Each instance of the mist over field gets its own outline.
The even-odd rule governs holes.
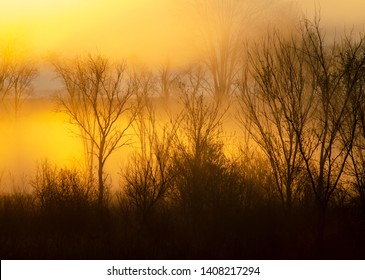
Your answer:
[[[66,122],[67,118],[60,113],[56,113],[56,107],[53,99],[47,98],[35,98],[26,100],[23,105],[21,114],[16,120],[11,111],[1,115],[0,125],[3,132],[0,149],[2,155],[1,168],[3,177],[2,186],[6,187],[7,183],[12,184],[11,180],[14,180],[15,187],[26,190],[29,188],[29,181],[35,173],[36,165],[46,158],[51,159],[61,165],[75,165],[80,159],[80,153],[82,153],[82,146],[72,132],[72,127]]]
[[[308,1],[268,0],[123,0],[64,0],[3,0],[0,4],[0,256],[7,259],[263,259],[362,259],[365,255],[365,50],[363,3],[357,0],[335,3],[329,0]]]
[[[6,193],[19,192],[25,191],[26,192],[32,191],[31,182],[35,174],[38,167],[46,160],[51,162],[62,168],[85,168],[85,160],[83,144],[79,136],[79,132],[69,121],[69,117],[59,110],[56,98],[46,96],[38,98],[31,97],[25,100],[23,104],[20,116],[15,118],[10,105],[2,113],[0,120],[0,127],[3,132],[1,141],[0,150],[2,157],[0,164],[1,176],[1,191]],[[122,166],[126,166],[127,158],[133,150],[133,146],[125,148],[119,155],[115,155],[108,166],[108,172],[111,172],[113,186],[118,186],[119,182],[119,176]]]

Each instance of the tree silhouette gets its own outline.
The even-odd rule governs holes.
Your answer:
[[[55,166],[52,166],[49,162],[45,160],[37,167],[36,174],[31,183],[34,190],[34,194],[41,209],[49,214],[57,212],[60,214],[64,211],[68,210],[75,211],[85,209],[94,200],[95,195],[84,179],[78,171],[73,169],[60,169]]]
[[[318,223],[318,249],[321,253],[323,242],[327,208],[332,197],[340,185],[348,159],[352,151],[356,133],[357,118],[357,108],[356,93],[360,80],[358,75],[349,74],[349,65],[355,66],[357,73],[361,68],[362,63],[356,63],[356,48],[351,49],[347,44],[340,44],[336,41],[331,44],[327,41],[321,28],[319,19],[315,18],[314,23],[306,19],[302,25],[301,32],[303,45],[301,47],[307,67],[310,87],[307,94],[313,93],[313,98],[310,105],[313,111],[311,119],[302,126],[298,126],[293,118],[292,124],[298,139],[300,153],[304,162],[311,188],[316,199]],[[343,54],[347,54],[351,61],[343,61]]]
[[[353,146],[350,155],[350,160],[346,169],[347,173],[351,178],[351,183],[353,188],[358,195],[361,208],[365,214],[365,157],[365,104],[364,93],[365,71],[365,57],[364,53],[365,49],[365,37],[361,36],[358,40],[354,40],[350,37],[346,37],[343,41],[344,47],[340,55],[342,66],[345,70],[344,79],[344,85],[350,97],[350,106],[351,116],[347,124],[347,128],[343,131],[342,137],[346,138],[346,137],[351,136],[351,131],[355,130],[355,137]]]
[[[10,46],[4,50],[0,53],[0,101],[3,101],[5,97],[13,97],[13,101],[15,117],[17,117],[20,109],[21,102],[23,98],[26,91],[30,90],[32,81],[33,81],[37,74],[36,66],[32,62],[25,59],[15,50],[13,46]]]
[[[1,55],[0,58],[0,97],[2,102],[3,100],[8,93],[12,87],[13,85],[12,70],[11,63],[6,55]]]
[[[161,65],[158,71],[158,86],[160,94],[161,97],[165,104],[165,105],[169,105],[168,104],[172,95],[176,90],[178,86],[180,73],[173,69],[168,61],[167,62]]]
[[[342,65],[339,50],[341,50],[341,46],[335,44],[331,45],[327,45],[318,20],[313,23],[306,21],[303,26],[303,50],[311,79],[310,81],[311,89],[315,94],[312,102],[312,106],[315,111],[312,121],[307,123],[303,128],[296,126],[294,121],[293,126],[296,131],[299,142],[300,151],[306,166],[309,178],[318,203],[321,210],[324,214],[331,196],[338,184],[343,173],[346,162],[352,148],[355,132],[355,126],[356,120],[351,117],[351,94],[352,88],[346,87],[346,81],[345,77],[347,69]]]
[[[264,42],[259,45],[255,44],[249,55],[249,70],[245,70],[239,89],[240,112],[239,121],[249,132],[252,138],[265,153],[269,161],[275,180],[275,186],[281,202],[285,210],[290,212],[294,201],[300,197],[305,178],[303,174],[304,164],[300,154],[299,143],[295,129],[302,132],[304,125],[308,122],[312,112],[311,107],[313,99],[313,92],[307,91],[308,87],[303,54],[300,49],[301,41],[293,36],[286,40],[278,31],[274,31]],[[295,121],[295,128],[292,126]]]
[[[77,58],[71,61],[62,62],[60,61],[54,62],[55,70],[65,86],[66,94],[59,96],[59,101],[61,108],[70,118],[71,123],[75,124],[80,130],[80,135],[84,140],[87,148],[86,152],[91,156],[90,161],[90,168],[92,168],[92,158],[95,156],[97,160],[98,200],[100,206],[104,203],[105,181],[104,167],[107,160],[112,153],[119,148],[129,143],[127,132],[133,121],[136,113],[135,108],[131,99],[135,89],[129,85],[124,78],[125,68],[123,64],[113,64],[107,59],[101,56],[94,56],[90,55],[83,58]]]
[[[137,152],[133,155],[129,163],[128,167],[124,172],[124,193],[132,204],[133,207],[137,208],[141,216],[142,223],[144,224],[158,205],[166,200],[171,191],[172,181],[174,177],[174,173],[172,170],[172,161],[173,149],[172,140],[174,136],[174,127],[171,132],[168,125],[161,125],[156,118],[156,114],[154,106],[149,96],[145,96],[142,102],[143,106],[141,110],[138,114],[134,125],[141,145],[137,148]]]
[[[338,190],[349,157],[352,153],[355,139],[361,101],[363,59],[362,54],[362,43],[351,44],[345,40],[341,42],[328,43],[320,27],[317,17],[314,22],[306,20],[301,24],[299,36],[295,36],[285,40],[275,32],[262,47],[255,46],[254,56],[250,55],[250,76],[245,78],[241,88],[241,123],[247,123],[254,141],[261,147],[268,157],[282,202],[290,209],[295,191],[309,183],[316,202],[318,224],[318,249],[322,247],[326,213],[333,194]]]
[[[14,110],[16,118],[18,116],[21,104],[24,94],[26,91],[31,89],[31,84],[37,73],[35,66],[30,63],[24,62],[19,62],[14,66],[13,85],[13,90],[12,90],[14,98]]]
[[[222,106],[220,102],[207,96],[204,90],[205,74],[202,68],[198,66],[185,72],[180,89],[180,100],[182,107],[181,112],[177,115],[178,125],[174,142],[175,147],[173,169],[176,175],[174,180],[176,200],[181,204],[182,208],[190,214],[194,219],[198,219],[206,211],[212,211],[219,203],[228,201],[233,196],[237,194],[235,187],[241,187],[233,184],[229,172],[227,172],[227,161],[223,151],[223,141],[222,134],[223,120],[228,109]]]
[[[253,10],[251,6],[247,1],[227,0],[195,0],[193,2],[197,15],[197,20],[199,28],[199,35],[203,41],[204,51],[204,61],[210,74],[209,79],[212,85],[211,91],[218,101],[222,101],[228,97],[232,93],[234,81],[237,76],[240,58],[242,57],[243,43],[243,32],[244,20],[251,16]]]

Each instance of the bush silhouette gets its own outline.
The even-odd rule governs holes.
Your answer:
[[[59,169],[55,166],[52,166],[45,160],[38,169],[36,173],[35,178],[31,183],[34,189],[34,194],[37,202],[42,210],[49,213],[68,210],[73,211],[85,209],[95,200],[95,192],[94,188],[86,183],[87,181],[82,177],[80,172],[75,169]]]

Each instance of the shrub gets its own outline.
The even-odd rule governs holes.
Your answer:
[[[45,160],[38,168],[34,179],[31,183],[33,187],[36,200],[42,209],[48,211],[56,211],[60,210],[73,209],[73,210],[85,208],[92,203],[95,197],[95,192],[93,186],[90,186],[77,169],[59,169],[55,166],[52,166]]]

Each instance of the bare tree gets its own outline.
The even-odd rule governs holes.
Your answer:
[[[178,86],[180,73],[179,73],[171,67],[170,63],[166,62],[165,64],[161,65],[161,66],[158,72],[158,85],[159,87],[160,95],[166,106],[167,104],[168,106],[169,99],[170,101],[171,96]]]
[[[246,82],[241,88],[242,96],[241,107],[253,126],[252,133],[254,140],[260,145],[267,155],[274,173],[279,192],[287,195],[285,201],[282,194],[282,199],[286,204],[290,203],[292,191],[300,186],[297,180],[305,169],[305,177],[310,186],[316,202],[318,223],[318,248],[321,248],[325,224],[326,211],[333,195],[340,185],[348,159],[353,149],[358,119],[361,83],[361,74],[364,62],[361,50],[361,43],[353,45],[349,44],[329,43],[326,39],[320,27],[319,19],[317,17],[313,22],[306,20],[302,23],[299,38],[286,42],[277,37],[273,41],[269,41],[255,57],[250,59],[252,69],[253,85]]]
[[[244,128],[248,130],[254,140],[265,153],[270,163],[275,182],[276,189],[282,205],[289,213],[292,207],[293,201],[301,196],[304,176],[303,171],[304,167],[299,148],[299,140],[296,133],[296,129],[301,132],[308,121],[312,112],[313,92],[308,91],[308,80],[306,76],[304,57],[300,49],[301,42],[294,35],[287,40],[275,30],[260,46],[255,44],[249,55],[250,71],[244,73],[242,81],[239,86],[240,92],[239,96],[240,112],[238,119]],[[248,73],[253,80],[249,80]]]
[[[228,171],[227,162],[226,158],[223,152],[223,141],[222,132],[223,120],[227,111],[218,101],[209,97],[204,89],[205,78],[203,68],[198,66],[197,68],[193,68],[189,71],[185,72],[180,89],[180,100],[182,108],[178,116],[178,128],[174,142],[175,149],[174,156],[174,170],[176,175],[174,181],[176,200],[181,204],[182,208],[190,214],[193,220],[199,221],[200,215],[207,211],[215,211],[220,212],[215,207],[230,200],[232,206],[233,204],[231,198],[236,197],[238,201],[239,196],[235,191],[239,188],[237,184],[233,183],[234,179]]]
[[[14,107],[15,117],[17,117],[20,109],[21,103],[24,97],[24,94],[31,89],[31,84],[37,74],[37,69],[33,62],[27,60],[23,58],[10,46],[5,50],[0,53],[0,100],[3,101],[5,97],[12,97],[14,102]]]
[[[124,77],[125,69],[124,64],[113,64],[107,59],[99,55],[95,56],[90,55],[83,58],[77,58],[71,61],[62,62],[60,61],[54,62],[55,70],[65,86],[66,94],[59,96],[59,102],[62,109],[70,118],[71,123],[75,124],[80,130],[80,134],[83,139],[86,146],[86,153],[90,153],[92,165],[92,158],[95,157],[97,161],[98,195],[98,202],[100,206],[103,204],[105,191],[105,172],[104,167],[107,160],[114,151],[129,143],[129,139],[127,132],[135,117],[135,109],[131,100],[134,93],[134,88],[128,84]]]
[[[291,123],[297,137],[300,154],[305,166],[309,184],[315,197],[317,217],[317,248],[320,254],[322,253],[323,238],[325,229],[326,213],[333,194],[338,190],[342,182],[344,171],[353,147],[356,133],[357,116],[353,114],[353,110],[357,110],[354,102],[354,92],[359,79],[348,76],[348,64],[343,61],[342,54],[352,51],[337,42],[330,43],[326,40],[320,25],[319,19],[315,18],[314,23],[306,19],[303,23],[301,29],[302,43],[301,50],[304,57],[309,80],[309,87],[305,95],[312,96],[310,106],[313,111],[308,121],[303,125],[299,125],[294,118]]]
[[[145,223],[157,206],[166,200],[171,189],[171,182],[174,176],[171,168],[172,162],[172,148],[173,150],[172,140],[174,136],[174,128],[170,129],[168,125],[161,125],[156,119],[155,112],[155,108],[149,96],[145,96],[142,103],[144,106],[137,116],[135,127],[140,143],[138,151],[132,158],[124,174],[125,188],[124,192],[128,199],[141,215],[142,223]]]
[[[33,80],[36,76],[37,75],[37,71],[34,65],[30,63],[24,62],[19,62],[21,63],[17,63],[14,67],[13,82],[13,89],[14,107],[15,117],[17,117],[19,113],[20,107],[25,93],[30,91],[31,89],[31,84]]]
[[[185,150],[189,154],[193,155],[194,160],[198,163],[208,159],[213,154],[209,154],[209,148],[212,148],[217,141],[222,130],[222,121],[227,109],[220,108],[220,101],[209,100],[205,90],[205,74],[204,69],[200,66],[198,66],[186,71],[180,86],[180,100],[183,106],[183,110],[180,116],[181,120],[181,124],[180,125],[182,133],[179,137],[178,142],[181,147],[181,151]]]
[[[209,70],[212,86],[211,90],[216,99],[222,101],[228,97],[232,92],[232,86],[236,77],[239,64],[243,48],[243,32],[244,20],[251,16],[253,12],[252,6],[247,1],[227,0],[195,0],[194,3],[197,14],[197,19],[200,33],[199,34],[203,41],[205,61],[208,70]]]
[[[322,215],[322,223],[324,223],[324,216],[331,196],[338,186],[354,142],[356,123],[356,118],[352,118],[351,109],[352,92],[356,83],[351,85],[346,78],[346,74],[348,70],[342,63],[340,55],[342,51],[341,46],[335,43],[328,46],[320,27],[319,21],[317,18],[314,23],[307,21],[304,22],[302,31],[303,41],[303,51],[311,76],[311,85],[315,95],[315,114],[312,121],[307,123],[303,129],[294,126],[299,140],[299,146],[302,157],[305,163],[308,175]]]
[[[0,99],[2,102],[9,92],[13,85],[12,72],[11,68],[11,63],[8,56],[3,54],[1,54],[0,59]]]
[[[349,36],[343,40],[343,49],[341,53],[341,58],[342,66],[345,70],[344,81],[344,85],[351,99],[350,104],[351,116],[348,123],[347,130],[343,130],[343,137],[346,139],[354,128],[354,124],[356,126],[354,142],[350,155],[350,159],[349,166],[347,166],[347,174],[350,175],[350,182],[358,196],[361,208],[365,214],[365,101],[364,96],[365,90],[364,86],[365,80],[365,37],[362,35],[356,42]]]

